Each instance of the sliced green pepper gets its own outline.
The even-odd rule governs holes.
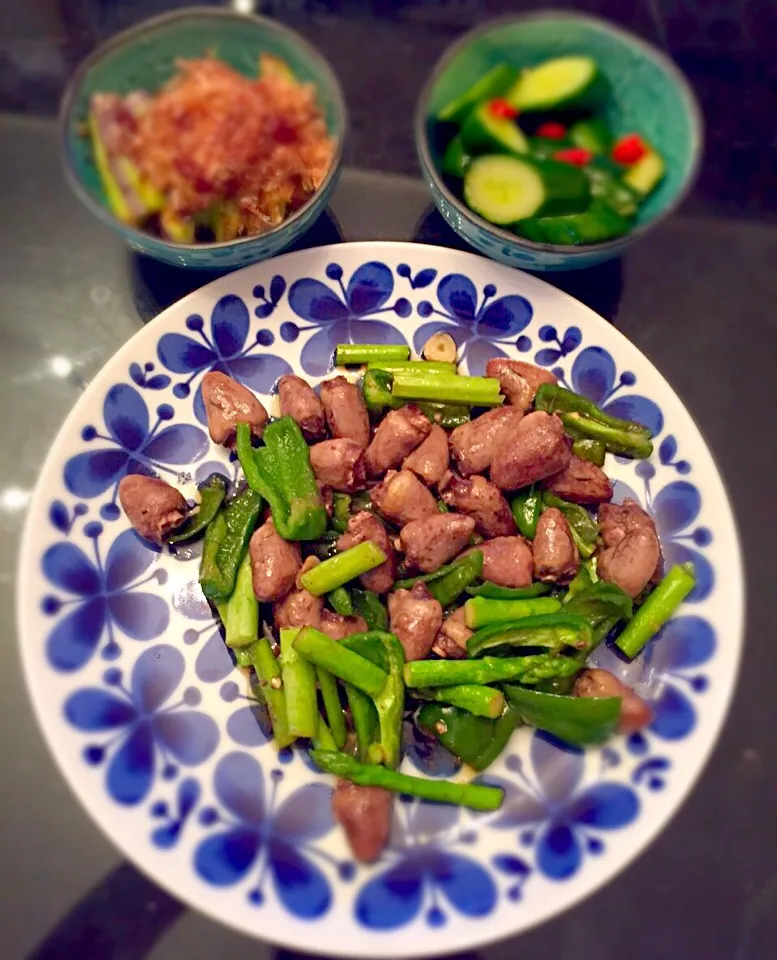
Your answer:
[[[416,715],[416,722],[419,727],[436,738],[452,753],[477,771],[485,770],[502,752],[519,722],[519,712],[509,703],[499,718],[491,719],[476,716],[460,708],[433,703],[429,703],[420,708]]]
[[[197,513],[190,516],[184,524],[178,528],[174,535],[168,538],[168,544],[174,544],[191,539],[204,531],[217,514],[225,497],[226,489],[226,479],[220,474],[214,473],[199,487],[200,501]]]
[[[519,493],[511,502],[512,513],[521,535],[531,540],[534,538],[541,511],[542,498],[540,492],[532,485]]]
[[[394,398],[391,389],[393,381],[392,375],[385,370],[373,369],[366,372],[362,380],[362,389],[365,405],[368,411],[381,414],[386,410],[397,409],[405,405],[406,401]]]
[[[508,699],[518,712],[524,722],[572,744],[583,745],[601,742],[609,737],[614,731],[619,719],[622,697],[586,698],[545,693],[506,683],[503,688]]]
[[[432,422],[441,426],[448,431],[471,421],[471,407],[462,405],[421,401],[415,404]]]
[[[395,582],[394,589],[411,589],[415,583],[425,583],[430,593],[445,607],[455,602],[468,587],[482,575],[483,559],[483,553],[479,550],[474,550],[465,556],[431,573],[401,580]]]
[[[578,439],[573,442],[572,449],[573,454],[602,468],[605,461],[606,451],[605,444],[599,440],[589,439]]]
[[[585,617],[592,627],[596,628],[604,621],[614,617],[618,620],[622,619],[631,620],[633,613],[633,599],[614,583],[602,580],[583,587],[577,590],[564,606],[565,610]]]
[[[332,515],[330,523],[331,528],[341,535],[347,531],[350,518],[351,497],[347,494],[336,492],[333,495]]]
[[[482,575],[483,563],[483,553],[479,550],[474,550],[466,556],[453,564],[444,576],[427,584],[427,588],[432,595],[443,607],[447,607],[456,602],[465,590],[469,586]]]
[[[220,511],[207,527],[204,543],[199,575],[200,584],[204,594],[209,600],[218,601],[227,600],[233,591],[238,569],[247,548],[249,540],[255,528],[263,503],[262,497],[248,487]]]
[[[513,621],[492,624],[477,631],[467,640],[467,650],[470,657],[477,657],[488,651],[504,652],[507,656],[515,656],[514,647],[544,647],[551,651],[557,652],[568,646],[577,649],[589,649],[592,642],[592,629],[587,619],[578,613],[561,612],[527,617]]]
[[[566,501],[547,491],[542,494],[542,502],[543,508],[554,507],[560,510],[565,517],[570,528],[570,532],[581,556],[588,559],[595,551],[599,534],[599,525],[590,513],[582,506]]]
[[[351,598],[356,612],[362,616],[370,630],[386,631],[389,623],[387,610],[377,594],[354,586],[351,590]]]
[[[612,453],[635,458],[646,458],[651,455],[653,447],[648,428],[640,424],[611,416],[586,398],[555,384],[542,384],[538,390],[535,399],[536,409],[559,414],[566,431],[574,439],[590,439],[600,441]]]
[[[403,671],[405,659],[403,647],[394,634],[378,631],[370,631],[362,634],[354,634],[343,639],[341,645],[370,661],[388,674],[388,678],[382,690],[373,699],[378,718],[378,741],[370,744],[367,753],[369,762],[382,764],[396,769],[400,761],[405,690]]]
[[[318,540],[325,531],[328,518],[310,465],[309,448],[296,421],[291,416],[284,416],[268,425],[264,432],[264,446],[256,450],[252,448],[250,426],[245,423],[237,423],[237,453],[249,486],[266,498],[270,505],[276,530],[286,540]]]
[[[332,609],[337,613],[343,616],[349,616],[353,615],[354,609],[351,595],[346,587],[342,585],[327,593],[327,599]]]

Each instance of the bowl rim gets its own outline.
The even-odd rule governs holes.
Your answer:
[[[689,81],[672,59],[656,46],[638,35],[604,18],[568,9],[552,9],[513,14],[491,19],[466,32],[447,48],[435,63],[425,82],[417,101],[414,123],[414,137],[421,171],[432,181],[433,186],[456,211],[459,215],[473,226],[485,230],[504,242],[535,251],[562,255],[571,259],[584,258],[593,253],[616,253],[632,240],[642,235],[675,212],[688,195],[698,175],[703,151],[704,128],[703,115],[696,95]],[[427,132],[431,92],[440,75],[468,45],[478,38],[508,24],[533,22],[541,20],[576,21],[593,26],[636,48],[656,62],[675,82],[689,117],[691,138],[691,161],[684,181],[667,207],[645,223],[636,226],[625,235],[610,240],[576,246],[532,241],[493,224],[473,212],[449,190],[432,159]]]
[[[119,226],[132,239],[145,244],[149,238],[167,249],[180,252],[223,250],[273,237],[302,218],[313,204],[328,193],[337,177],[342,162],[348,123],[348,113],[342,87],[334,69],[328,60],[298,32],[272,18],[252,13],[245,13],[229,8],[194,7],[190,6],[145,19],[115,34],[92,51],[79,65],[68,83],[60,103],[58,120],[61,158],[66,180],[75,194],[102,222],[111,227]],[[314,62],[328,78],[332,88],[334,108],[339,129],[330,166],[320,186],[303,205],[280,224],[263,233],[217,242],[182,243],[158,237],[120,220],[103,204],[96,200],[73,169],[68,148],[69,130],[81,86],[92,68],[108,54],[139,39],[149,31],[178,21],[195,19],[247,21],[272,30],[301,47],[308,59]]]

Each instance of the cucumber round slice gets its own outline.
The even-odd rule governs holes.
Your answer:
[[[568,164],[502,155],[486,155],[473,160],[464,176],[464,200],[472,210],[496,225],[507,225],[530,217],[572,213],[584,210],[589,206],[591,195],[588,180],[581,169]]]
[[[490,111],[490,103],[486,101],[475,108],[461,127],[461,137],[466,151],[472,154],[481,153],[503,153],[523,155],[529,152],[529,146],[527,138],[514,121],[508,118],[496,116]]]
[[[512,105],[521,110],[528,111],[594,106],[601,102],[608,92],[608,84],[592,58],[583,56],[568,56],[547,61],[535,67],[526,69],[505,96]]]
[[[514,83],[517,75],[517,70],[506,64],[497,64],[460,96],[449,102],[437,113],[437,120],[447,122],[461,122],[473,107],[484,100],[500,96]]]
[[[641,195],[646,196],[653,191],[665,174],[665,165],[661,156],[654,151],[650,151],[628,169],[623,178],[623,182]]]
[[[542,178],[535,167],[526,161],[504,155],[486,155],[474,159],[465,173],[463,194],[467,206],[488,221],[497,225],[508,225],[520,220],[534,216],[546,201],[546,195]]]

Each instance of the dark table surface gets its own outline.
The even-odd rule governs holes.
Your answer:
[[[777,822],[774,816],[777,664],[772,633],[777,608],[768,551],[777,523],[773,486],[777,463],[768,386],[777,354],[777,142],[776,5],[767,1],[648,0],[629,13],[618,0],[563,4],[609,15],[667,48],[687,70],[703,102],[708,127],[707,154],[700,182],[683,210],[621,260],[584,273],[549,278],[610,319],[654,361],[682,396],[708,439],[729,487],[744,543],[748,583],[748,630],[743,668],[733,710],[713,758],[691,798],[658,840],[624,875],[581,905],[546,926],[477,954],[483,959],[599,960],[625,956],[632,960],[768,960],[777,941]],[[67,409],[114,351],[158,310],[209,278],[176,271],[133,256],[72,200],[60,176],[53,114],[63,84],[79,57],[119,27],[176,4],[152,0],[29,0],[24,4],[4,4],[0,19],[0,149],[0,409],[6,411],[0,429],[5,481],[0,492],[0,621],[6,641],[0,648],[0,740],[5,769],[0,781],[0,914],[4,957],[204,960],[213,956],[288,958],[188,911],[127,865],[83,813],[52,765],[27,702],[14,643],[13,596],[18,536],[38,469]],[[457,33],[490,14],[530,6],[520,2],[287,2],[262,5],[312,38],[332,60],[345,86],[353,124],[347,169],[330,208],[303,243],[385,238],[456,244],[416,176],[409,120],[415,96],[432,62]],[[56,377],[49,359],[64,356],[72,362],[68,377]]]

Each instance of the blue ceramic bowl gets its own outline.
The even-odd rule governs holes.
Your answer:
[[[439,210],[454,231],[481,253],[508,265],[540,271],[584,268],[619,255],[678,207],[695,180],[702,151],[702,125],[699,107],[687,80],[667,57],[643,40],[603,20],[571,12],[537,12],[491,21],[464,36],[441,57],[420,96],[415,119],[415,138],[421,168]],[[612,93],[604,111],[616,135],[636,130],[646,137],[666,159],[667,173],[662,183],[641,208],[631,233],[610,241],[577,247],[535,243],[492,225],[468,209],[447,187],[440,173],[441,157],[433,136],[434,118],[443,105],[465,91],[494,64],[505,61],[519,68],[567,54],[587,54],[594,58],[610,81]]]
[[[192,8],[153,18],[117,35],[87,58],[77,71],[64,96],[61,112],[61,138],[66,176],[76,194],[92,213],[125,239],[134,250],[175,265],[202,269],[241,266],[271,257],[291,244],[310,227],[326,206],[340,171],[347,120],[342,90],[332,68],[320,54],[295,32],[269,19],[221,9]],[[135,89],[157,90],[175,73],[175,59],[200,57],[210,52],[247,76],[256,76],[259,55],[266,52],[284,59],[300,81],[315,84],[335,150],[332,165],[322,185],[309,201],[280,225],[262,235],[218,243],[181,244],[167,241],[121,222],[110,211],[93,158],[90,142],[82,133],[92,93],[111,90],[125,95]]]

